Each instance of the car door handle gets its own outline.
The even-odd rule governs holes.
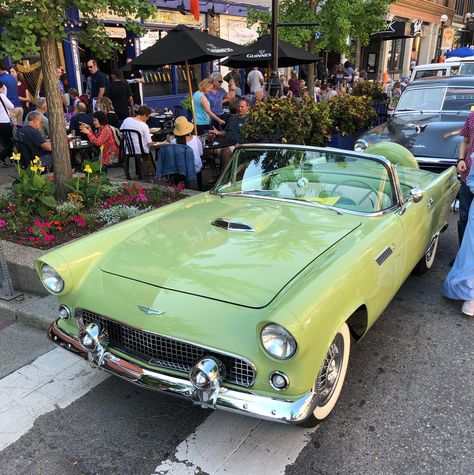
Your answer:
[[[431,207],[432,206],[434,202],[433,198],[430,198],[427,204],[427,207]]]

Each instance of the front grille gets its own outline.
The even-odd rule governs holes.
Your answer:
[[[255,379],[255,372],[252,366],[244,360],[232,356],[226,355],[191,344],[134,328],[114,321],[85,310],[79,309],[75,313],[76,318],[81,317],[84,324],[97,323],[108,332],[110,340],[110,346],[152,365],[171,369],[188,373],[194,364],[204,356],[212,356],[218,359],[225,367],[224,381],[246,387],[252,386]]]

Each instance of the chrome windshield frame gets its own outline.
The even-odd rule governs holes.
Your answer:
[[[219,182],[219,179],[214,188],[209,191],[209,194],[222,197],[226,196],[233,197],[244,197],[256,199],[262,199],[282,202],[314,207],[334,211],[340,214],[349,214],[363,216],[378,216],[395,211],[401,207],[403,203],[403,196],[397,172],[395,167],[389,160],[382,156],[360,152],[329,147],[321,147],[287,144],[250,143],[248,144],[240,144],[236,146],[235,150],[255,148],[260,149],[278,149],[302,151],[308,151],[324,153],[338,153],[350,156],[377,161],[387,168],[394,193],[395,203],[390,207],[382,210],[369,212],[353,210],[301,200],[267,196],[259,196],[254,194],[242,192],[237,193],[233,192],[219,192],[215,188]],[[223,173],[232,165],[232,159],[227,166]]]

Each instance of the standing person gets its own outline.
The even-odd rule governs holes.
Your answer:
[[[195,111],[197,131],[200,136],[210,129],[210,119],[214,120],[221,126],[225,124],[225,121],[212,112],[206,94],[210,92],[214,87],[214,83],[212,79],[206,78],[199,83],[198,90],[193,95],[193,102]]]
[[[235,99],[235,89],[233,89],[228,92],[222,87],[223,80],[222,75],[218,72],[214,72],[211,76],[213,87],[210,91],[206,93],[206,97],[209,102],[211,111],[219,118],[225,122],[225,113],[223,109],[223,103]],[[221,130],[221,124],[214,119],[211,120],[211,125]]]
[[[91,127],[84,123],[80,123],[80,131],[87,135],[89,141],[94,145],[99,147],[103,147],[102,152],[102,164],[106,166],[110,165],[114,159],[118,160],[119,154],[119,148],[115,140],[114,134],[110,126],[106,113],[102,111],[98,111],[93,114],[93,123],[97,133],[94,134]]]
[[[64,84],[62,79],[61,78],[63,77],[64,73],[63,69],[59,66],[58,66],[56,71],[58,82],[58,87],[62,103],[63,103],[63,107],[66,108],[67,106],[67,102],[65,94],[66,93]]]
[[[346,77],[346,81],[349,83],[352,83],[355,71],[352,65],[349,61],[346,61],[344,64],[344,69]]]
[[[235,84],[236,88],[241,89],[241,76],[237,68],[233,68],[224,76],[224,80],[229,84],[229,89],[230,87],[230,81],[233,80]]]
[[[10,112],[14,109],[14,105],[12,103],[7,97],[5,93],[5,85],[0,80],[0,167],[7,167],[6,158],[10,157],[13,150],[13,129],[10,117]]]
[[[107,88],[108,84],[108,79],[106,75],[99,70],[96,60],[90,59],[87,63],[87,67],[89,71],[91,84],[90,89],[90,96],[93,101],[93,109],[95,109],[95,104],[97,99],[103,97],[106,93]]]
[[[474,317],[474,206],[471,206],[468,215],[467,227],[463,236],[460,248],[453,265],[445,280],[443,288],[443,292],[446,297],[457,300],[463,300],[462,313],[467,316]],[[472,166],[467,177],[465,186],[469,188],[471,195],[474,193],[474,169]]]
[[[296,71],[292,71],[290,80],[288,82],[289,89],[292,93],[293,97],[298,98],[301,96],[301,82],[298,78]]]
[[[130,67],[130,71],[125,71],[124,76],[127,82],[129,83],[135,105],[141,105],[142,103],[140,91],[140,83],[144,83],[143,77],[140,71],[132,70]],[[130,58],[126,58],[126,64],[128,64],[133,60]]]
[[[473,198],[473,194],[466,181],[471,169],[474,149],[474,111],[469,114],[460,133],[463,139],[459,148],[459,152],[457,166],[457,170],[460,176],[461,184],[458,197],[459,201],[458,239],[461,246],[468,219],[469,211]]]
[[[24,80],[23,74],[18,72],[15,67],[10,67],[10,74],[17,80],[18,92],[21,105],[23,109],[23,115],[29,112],[30,105],[30,99],[29,92],[27,88],[26,83]]]
[[[9,73],[9,69],[6,60],[2,59],[0,62],[0,80],[4,85],[6,89],[5,92],[6,96],[13,105],[15,107],[9,111],[11,121],[15,124],[22,122],[23,118],[23,109],[19,98],[17,80]]]
[[[322,82],[320,83],[322,84],[327,80],[328,76],[328,71],[323,58],[321,58],[318,62],[316,67],[317,73],[317,79]]]
[[[254,67],[249,73],[247,76],[247,82],[250,88],[250,93],[253,94],[263,89],[264,79],[263,74],[259,71],[258,67]]]
[[[124,79],[123,72],[119,69],[113,69],[111,73],[112,81],[109,88],[108,95],[111,101],[119,119],[121,121],[133,114],[134,106],[134,101],[132,92],[129,84]]]

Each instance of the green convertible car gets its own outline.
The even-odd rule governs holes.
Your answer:
[[[400,145],[379,143],[363,153],[336,149],[286,145],[246,145],[235,148],[233,159],[211,192],[202,193],[119,224],[48,253],[35,263],[44,286],[60,300],[59,317],[50,327],[49,337],[61,347],[89,360],[94,365],[135,384],[192,400],[201,405],[280,422],[312,426],[327,417],[339,397],[347,369],[351,341],[361,339],[414,269],[421,273],[432,266],[440,233],[446,228],[449,209],[459,187],[454,166],[440,174],[420,170],[410,153]]]

